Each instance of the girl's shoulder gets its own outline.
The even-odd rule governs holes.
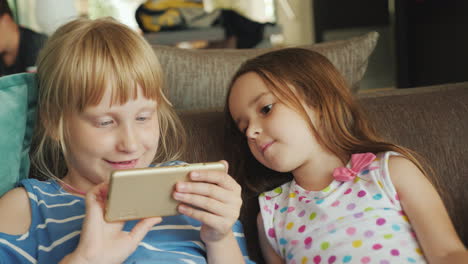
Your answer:
[[[392,151],[385,151],[387,152],[383,152],[377,153],[375,158],[369,166],[364,170],[364,174],[369,171],[373,171],[376,172],[372,175],[378,175],[380,179],[380,177],[389,177],[389,168],[390,160],[396,157],[404,157],[400,153]]]
[[[398,156],[402,157],[402,154],[399,153],[394,151],[387,151],[383,152],[380,152],[376,154],[376,157],[373,162],[374,164],[376,163],[380,165],[388,165],[389,160],[391,157]]]
[[[11,235],[19,235],[23,234],[27,232],[31,222],[31,215],[28,194],[25,188],[19,187],[14,189],[13,189],[8,192],[0,198],[0,215],[3,215],[0,218],[0,233],[5,233]]]
[[[360,176],[365,180],[369,180],[375,183],[378,188],[383,190],[382,194],[383,193],[391,200],[394,205],[399,205],[399,198],[396,187],[395,176],[393,172],[393,168],[395,165],[394,160],[405,160],[410,163],[403,155],[397,152],[391,151],[383,152],[377,154],[375,159],[369,167],[367,171],[371,173],[362,172],[365,174]]]
[[[52,199],[55,197],[70,196],[74,196],[62,189],[62,187],[58,184],[56,180],[49,180],[43,181],[35,179],[29,178],[27,179],[23,179],[19,184],[19,186],[23,187],[26,191],[28,195],[29,199],[37,202],[38,200],[45,199],[47,200]]]
[[[27,219],[29,223],[31,216],[30,203],[30,199],[37,200],[37,196],[52,190],[55,192],[57,191],[57,187],[53,185],[51,181],[41,181],[34,179],[28,178],[30,179],[24,179],[19,183],[18,187],[11,190],[4,195],[0,199],[0,215],[6,215],[1,212],[8,212],[8,214],[14,216],[14,218],[21,222],[22,220]],[[0,217],[0,226],[3,220],[4,221],[10,218]]]

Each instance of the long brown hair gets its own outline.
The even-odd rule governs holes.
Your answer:
[[[401,154],[418,166],[421,171],[425,171],[413,152],[403,147],[387,142],[377,134],[376,130],[372,127],[364,111],[351,92],[344,78],[327,58],[314,51],[298,48],[288,48],[270,52],[244,62],[235,74],[230,83],[226,103],[225,113],[226,117],[225,151],[233,169],[232,174],[245,189],[243,194],[250,198],[291,179],[291,175],[280,174],[268,169],[255,160],[247,145],[246,137],[239,131],[229,111],[228,101],[234,82],[241,76],[250,72],[256,73],[264,82],[269,89],[278,100],[299,113],[303,118],[309,122],[309,126],[319,143],[326,149],[340,158],[342,162],[346,164],[353,153],[395,151]],[[304,108],[303,103],[312,108],[318,115],[318,127],[314,127]]]

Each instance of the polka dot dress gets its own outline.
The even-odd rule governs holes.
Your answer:
[[[396,192],[388,172],[388,160],[390,156],[399,154],[394,152],[380,153],[374,161],[359,172],[357,177],[353,181],[343,182],[334,180],[328,187],[320,191],[308,191],[301,188],[294,180],[272,190],[264,193],[259,196],[260,207],[268,240],[277,253],[289,264],[305,264],[360,263],[364,264],[373,263],[379,264],[426,263],[424,256],[409,222],[402,209]]]

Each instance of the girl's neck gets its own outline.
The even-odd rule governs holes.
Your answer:
[[[336,155],[328,153],[324,153],[323,155],[317,155],[310,159],[292,172],[295,180],[297,184],[306,190],[314,191],[318,191],[322,190],[328,186],[334,180],[333,175],[333,170],[338,167],[342,167],[346,165],[339,159]]]
[[[81,196],[85,196],[87,191],[90,188],[83,188],[83,185],[76,181],[72,179],[74,178],[69,175],[71,174],[67,174],[63,179],[59,179],[59,183],[64,189],[72,194]]]
[[[60,185],[69,192],[75,195],[86,196],[86,192],[85,192],[81,190],[76,188],[62,180],[60,180]]]

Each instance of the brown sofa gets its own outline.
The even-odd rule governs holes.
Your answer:
[[[432,166],[434,173],[430,178],[440,192],[460,236],[464,243],[468,245],[468,164],[468,82],[436,86],[365,93],[357,94],[376,127],[387,139],[417,151]],[[175,105],[187,129],[189,148],[182,160],[190,162],[214,161],[229,157],[223,152],[224,136],[224,116],[223,109],[227,85],[234,72],[244,60],[268,50],[211,50],[193,51],[161,46],[154,46],[166,75],[169,100]],[[378,35],[373,32],[362,36],[348,40],[305,46],[326,55],[343,74],[350,84],[352,91],[358,92],[359,82],[366,70],[368,58],[375,46]],[[248,242],[251,258],[262,264],[256,233],[255,217],[258,211],[257,198],[244,199],[244,209],[241,216]]]
[[[430,178],[440,192],[456,228],[463,242],[468,246],[468,107],[468,82],[446,85],[379,92],[357,95],[360,99],[378,130],[389,139],[402,145],[415,150],[424,157],[434,170],[434,175]],[[193,111],[179,112],[189,133],[189,150],[182,159],[191,162],[213,161],[225,158],[223,147],[224,139],[223,134],[224,116],[222,109],[217,110]],[[252,199],[243,202],[248,209],[241,215],[249,245],[250,256],[255,260],[262,263],[256,236],[257,231],[252,217],[257,215],[256,199]]]

